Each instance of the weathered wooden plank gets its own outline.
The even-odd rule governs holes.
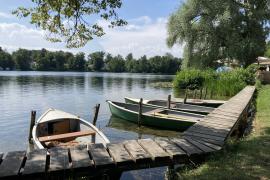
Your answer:
[[[195,124],[197,125],[201,125],[209,127],[214,127],[225,128],[229,129],[228,128],[230,129],[232,126],[233,125],[223,124],[217,124],[209,122],[202,121]]]
[[[114,160],[117,165],[118,166],[122,166],[122,165],[126,166],[130,165],[134,165],[134,162],[132,158],[124,147],[125,146],[121,143],[109,143],[111,144],[107,144],[107,147],[111,156]]]
[[[173,142],[179,147],[184,150],[187,155],[190,156],[195,156],[203,153],[203,151],[198,148],[185,140],[186,139],[174,138],[170,140]]]
[[[94,165],[93,161],[91,160],[87,149],[87,145],[81,144],[83,145],[78,145],[74,147],[70,148],[70,153],[72,165],[72,168],[75,169],[79,168],[92,169]]]
[[[215,136],[222,137],[226,138],[230,131],[228,130],[221,130],[223,129],[215,130],[214,128],[198,127],[196,128],[192,127],[190,128],[182,134],[186,134],[187,132],[192,133],[198,133],[210,135]]]
[[[198,132],[194,133],[196,132],[186,132],[185,135],[189,135],[196,136],[204,138],[211,139],[219,141],[223,141],[226,139],[224,137],[220,137],[211,135],[203,134]]]
[[[59,147],[55,147],[50,149],[49,148],[50,156],[50,162],[49,169],[50,173],[61,171],[65,171],[69,169],[69,160],[68,149],[63,148]]]
[[[144,163],[148,164],[148,163],[152,162],[152,160],[150,154],[149,154],[140,146],[136,140],[128,140],[123,142],[124,146],[128,152],[131,156],[134,162],[138,163],[141,164],[139,163]]]
[[[185,141],[186,140],[190,143],[197,147],[201,150],[206,153],[209,153],[215,151],[215,149],[213,149],[203,144],[193,140],[193,139],[189,137],[185,137]]]
[[[222,146],[216,145],[209,142],[206,142],[202,140],[195,138],[192,137],[193,140],[205,145],[213,149],[217,150],[217,151],[222,149]]]
[[[170,155],[166,152],[155,142],[151,139],[139,139],[138,142],[145,150],[146,151],[150,154],[152,158],[156,163],[165,162],[170,162]]]
[[[211,113],[207,115],[208,118],[217,119],[223,119],[227,121],[237,121],[238,117],[227,116],[225,115],[217,114],[213,114]]]
[[[188,157],[186,153],[174,143],[169,140],[170,139],[164,138],[155,138],[155,142],[160,145],[163,149],[164,150],[170,155],[174,162],[186,162],[187,158]]]
[[[212,139],[204,138],[199,136],[187,135],[182,136],[185,137],[190,137],[194,139],[199,139],[199,140],[207,142],[215,145],[222,146],[226,143],[224,141],[220,141]]]
[[[106,149],[103,144],[89,144],[88,146],[89,152],[94,162],[96,168],[105,168],[103,169],[114,167],[115,165],[114,161],[113,160]]]
[[[27,153],[26,158],[27,156],[27,160],[24,167],[23,175],[30,175],[45,174],[46,172],[46,165],[47,151],[44,149],[38,149]]]
[[[23,161],[25,157],[25,151],[16,151],[12,152],[8,152],[2,162],[0,166],[0,178],[4,178],[4,179],[9,177],[18,175],[21,167],[23,163]]]

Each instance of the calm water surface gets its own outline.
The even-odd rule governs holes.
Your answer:
[[[27,140],[30,116],[30,110],[37,110],[37,117],[46,110],[51,107],[69,112],[78,115],[87,120],[91,121],[93,116],[93,108],[97,103],[101,104],[97,125],[101,129],[111,142],[118,142],[127,139],[134,139],[158,136],[178,136],[179,132],[164,131],[143,127],[138,130],[137,125],[112,117],[106,102],[107,99],[118,101],[123,101],[125,96],[140,97],[151,99],[158,98],[162,98],[166,99],[167,95],[172,93],[171,89],[152,87],[148,84],[159,81],[171,81],[174,76],[166,75],[132,74],[126,73],[119,74],[115,73],[88,73],[66,72],[32,72],[0,71],[0,139],[0,152],[4,152],[18,150],[25,150],[27,146]],[[157,168],[152,169],[128,172],[122,175],[122,179],[164,179],[165,168]]]

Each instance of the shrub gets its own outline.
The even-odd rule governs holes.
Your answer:
[[[213,70],[204,70],[204,71],[193,69],[188,69],[178,72],[174,80],[174,88],[183,89],[188,89],[192,90],[197,89],[206,89],[211,92],[211,94],[218,96],[232,96],[237,93],[247,85],[255,85],[255,73],[257,69],[256,65],[252,65],[245,69],[243,68],[238,68],[231,71],[218,73]]]

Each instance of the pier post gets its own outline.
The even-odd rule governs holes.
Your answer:
[[[168,95],[167,108],[170,109],[171,107],[171,95]]]
[[[93,123],[92,123],[95,127],[96,125],[96,124],[98,116],[100,105],[101,104],[97,104],[94,108],[94,112],[95,110],[94,114]]]
[[[184,102],[183,103],[185,104],[187,100],[188,94],[188,89],[186,89],[185,92]]]
[[[201,88],[200,91],[200,95],[199,99],[202,99],[203,88]]]
[[[144,99],[140,98],[138,112],[138,126],[140,127],[141,126],[141,122],[142,110],[142,104],[143,100]]]
[[[204,99],[206,99],[207,95],[208,88],[206,86]]]
[[[28,140],[31,144],[32,135],[32,131],[33,127],[35,124],[36,115],[36,111],[31,111],[31,117],[30,121],[29,134]]]

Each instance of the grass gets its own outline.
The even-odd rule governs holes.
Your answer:
[[[254,127],[252,133],[245,137],[239,140],[231,140],[222,151],[216,153],[208,157],[205,163],[194,169],[189,168],[181,169],[179,173],[183,179],[225,179],[259,179],[263,180],[270,179],[270,113],[269,109],[270,101],[270,85],[263,86],[258,92],[256,103],[257,111],[253,125]]]

